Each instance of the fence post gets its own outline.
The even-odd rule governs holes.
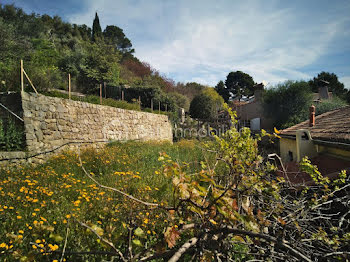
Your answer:
[[[165,106],[165,111],[167,112],[168,111],[167,108],[167,103]]]
[[[105,94],[104,98],[107,98],[106,89],[107,91],[106,86],[106,82],[104,82],[104,90]]]
[[[122,101],[124,101],[124,91],[122,89]]]
[[[161,110],[161,102],[159,100],[159,114]]]
[[[24,77],[25,75],[27,79],[30,84],[37,95],[38,95],[38,93],[32,82],[24,69],[23,67],[22,72],[24,73]]]
[[[102,106],[102,84],[98,85],[100,86],[100,103]]]
[[[20,69],[21,73],[20,71],[21,79],[21,89],[23,93],[24,90],[24,84],[23,69],[23,60],[20,60]]]
[[[68,77],[68,87],[69,97],[69,101],[71,98],[71,76],[69,72]]]
[[[151,112],[153,112],[153,99],[151,99]]]

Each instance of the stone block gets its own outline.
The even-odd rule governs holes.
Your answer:
[[[26,133],[26,140],[32,140],[36,139],[36,135],[35,137],[34,133]]]
[[[43,139],[43,132],[39,129],[40,130],[36,130],[35,132],[36,138],[37,136],[37,141],[42,141]]]
[[[24,110],[23,115],[24,117],[28,117],[29,118],[33,116],[32,112],[29,110]]]
[[[55,131],[54,133],[53,131],[52,137],[54,140],[61,139],[61,137],[62,137],[60,132],[59,131]]]
[[[57,130],[57,126],[56,122],[50,122],[47,124],[47,128],[54,131]]]
[[[52,112],[56,112],[56,107],[54,105],[50,104],[49,107],[49,111]]]
[[[58,104],[56,111],[60,113],[67,113],[68,111],[68,109],[62,105],[60,104]]]
[[[65,143],[64,140],[60,139],[56,139],[58,140],[54,140],[50,141],[50,145],[53,147],[57,147],[63,145]]]
[[[53,134],[53,131],[48,129],[44,129],[46,130],[43,130],[43,133],[45,137],[43,138],[46,139],[46,136],[49,136]]]

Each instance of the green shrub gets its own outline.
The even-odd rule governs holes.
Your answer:
[[[1,148],[5,147],[5,133],[3,129],[3,122],[0,118],[0,148],[3,149]]]
[[[327,100],[323,100],[319,103],[316,106],[316,115],[319,115],[329,111],[337,109],[347,105],[347,103],[343,100],[340,98],[336,96],[331,97],[333,98]]]
[[[24,143],[24,134],[23,129],[15,125],[14,121],[10,118],[8,121],[7,127],[5,130],[2,119],[1,121],[0,119],[0,150],[10,151],[14,151],[23,149]]]
[[[124,101],[119,100],[115,100],[111,98],[106,98],[108,99],[103,99],[103,105],[105,105],[119,108],[131,110],[140,111],[140,107],[138,103],[131,103]]]

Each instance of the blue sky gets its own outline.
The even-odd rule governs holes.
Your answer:
[[[250,74],[256,82],[266,81],[270,86],[285,80],[308,80],[322,71],[334,72],[350,90],[350,0],[324,1],[320,0],[298,1],[271,1],[199,0],[107,0],[96,1],[90,0],[74,1],[63,0],[59,1],[35,0],[0,0],[2,4],[13,3],[27,12],[44,13],[61,16],[64,20],[78,24],[86,24],[91,27],[95,12],[98,12],[102,29],[107,25],[116,25],[122,28],[133,44],[138,58],[149,63],[163,74],[177,81],[186,82],[194,81],[214,86],[219,80],[224,80],[229,72],[240,70]]]

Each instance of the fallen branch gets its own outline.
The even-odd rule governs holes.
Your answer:
[[[68,239],[69,229],[69,227],[67,227],[66,234],[65,242],[64,245],[60,261],[61,262],[63,261],[65,252]]]
[[[183,244],[177,252],[170,258],[168,262],[174,262],[178,261],[181,257],[186,251],[197,243],[198,239],[199,238],[194,237],[189,240],[184,244]]]

